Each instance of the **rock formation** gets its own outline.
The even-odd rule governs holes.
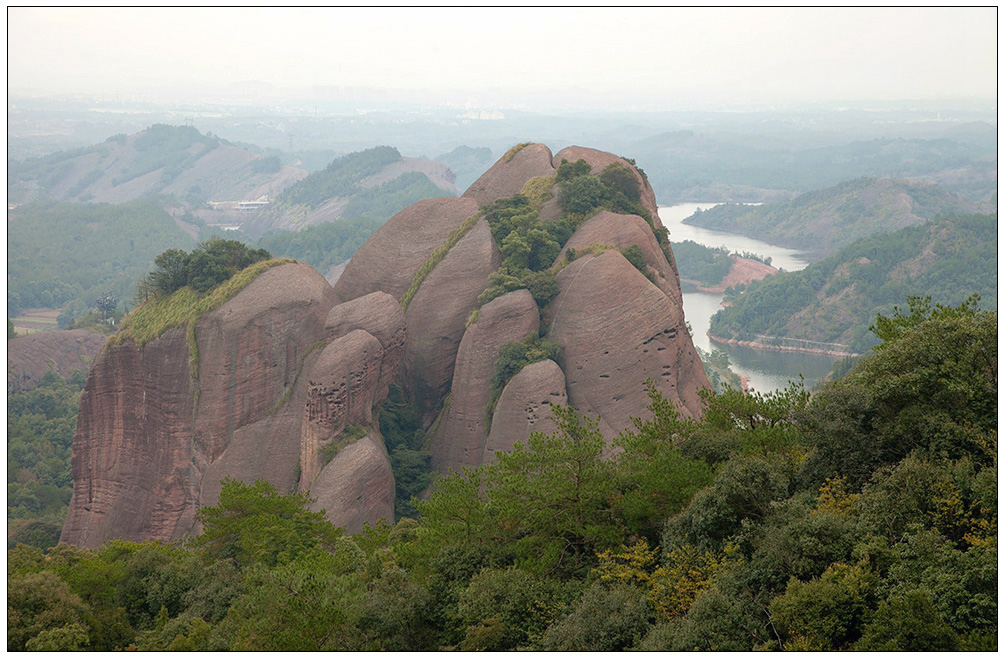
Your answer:
[[[383,291],[399,299],[411,284],[416,273],[435,248],[443,244],[451,230],[460,225],[464,220],[478,211],[479,205],[477,201],[467,198],[440,197],[417,202],[397,213],[378,229],[355,253],[338,279],[334,287],[337,301],[344,302],[377,291]]]
[[[391,384],[396,382],[420,411],[435,469],[444,472],[484,463],[533,433],[555,431],[550,404],[570,404],[582,413],[601,417],[601,429],[608,441],[646,411],[648,380],[691,415],[699,412],[698,388],[709,386],[685,326],[676,267],[659,243],[655,198],[644,177],[622,158],[592,149],[569,147],[554,155],[542,143],[516,146],[458,197],[421,200],[394,216],[357,251],[333,286],[306,264],[281,265],[266,271],[224,305],[202,316],[196,325],[197,370],[191,370],[185,329],[172,329],[140,348],[129,340],[113,341],[98,357],[83,394],[73,456],[74,493],[62,540],[93,546],[113,537],[176,539],[198,531],[194,512],[217,501],[222,478],[267,479],[282,491],[308,491],[332,521],[353,531],[394,513],[395,487],[390,460],[378,427],[378,412]],[[512,290],[479,307],[478,299],[503,259],[480,207],[523,191],[539,204],[544,221],[559,219],[563,209],[546,194],[561,160],[585,160],[598,175],[614,162],[632,169],[643,207],[657,224],[652,227],[642,216],[600,211],[582,220],[552,268],[559,293],[541,310],[528,289]],[[502,345],[542,334],[560,347],[557,358],[525,364],[503,387],[491,411],[493,379]],[[640,248],[649,278],[618,251],[635,245]],[[567,250],[575,248],[578,258],[568,262]]]
[[[482,463],[494,462],[496,451],[509,451],[517,441],[526,441],[531,432],[552,433],[557,429],[551,413],[551,404],[563,406],[568,404],[565,375],[557,363],[549,359],[527,365],[507,383],[496,405],[492,419],[491,429],[483,452]]]
[[[539,331],[539,317],[537,305],[528,290],[522,289],[506,294],[484,305],[479,311],[477,320],[465,331],[456,356],[450,401],[429,444],[434,468],[441,472],[459,469],[464,466],[475,466],[483,462],[489,430],[488,407],[491,395],[491,382],[499,349],[504,343],[520,340]]]
[[[198,377],[193,377],[185,328],[172,329],[140,348],[130,340],[107,346],[94,363],[82,396],[72,460],[74,490],[61,541],[91,546],[116,537],[137,540],[153,538],[176,539],[194,530],[196,506],[215,503],[222,477],[263,478],[285,491],[296,485],[301,410],[290,410],[290,403],[303,400],[303,382],[297,382],[297,373],[309,355],[309,347],[323,336],[324,320],[332,303],[332,290],[321,275],[305,264],[288,264],[269,269],[228,302],[201,317],[195,332],[198,349]]]
[[[677,305],[618,252],[612,250],[597,256],[585,255],[564,268],[558,276],[559,294],[551,304],[549,336],[564,347],[560,364],[566,376],[570,404],[582,412],[601,417],[600,429],[609,440],[622,429],[631,427],[631,417],[641,415],[648,402],[646,383],[651,378],[668,399],[679,401],[692,415],[699,412],[698,388],[708,386],[703,367],[687,332],[682,307]]]

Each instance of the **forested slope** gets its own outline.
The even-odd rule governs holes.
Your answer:
[[[849,374],[810,397],[798,388],[765,396],[734,391],[706,395],[704,417],[690,421],[654,391],[649,414],[617,439],[624,451],[606,461],[595,421],[558,408],[558,432],[539,434],[488,464],[437,480],[427,501],[414,501],[421,516],[347,535],[307,508],[304,494],[286,495],[265,484],[224,483],[219,505],[201,509],[204,533],[183,544],[111,542],[98,549],[21,545],[8,551],[8,650],[273,650],[731,650],[997,650],[997,314],[968,304],[952,308],[912,302],[910,310],[877,320],[878,348]]]
[[[983,308],[997,308],[997,215],[969,215],[942,218],[887,234],[874,235],[855,242],[834,255],[797,272],[775,274],[750,284],[726,298],[729,305],[711,318],[710,335],[720,338],[798,346],[804,341],[842,344],[854,352],[863,352],[876,342],[868,330],[877,313],[888,313],[908,296],[924,292],[936,303],[958,304],[973,294],[979,294]]]
[[[98,297],[110,293],[119,300],[129,300],[135,292],[135,286],[151,267],[157,254],[172,248],[190,248],[196,243],[169,215],[152,200],[143,200],[124,204],[85,204],[66,202],[40,202],[18,207],[8,215],[8,316],[16,316],[22,307],[63,307],[70,315],[81,316],[93,307]]]

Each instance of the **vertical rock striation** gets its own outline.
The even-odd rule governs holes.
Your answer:
[[[460,343],[454,367],[450,401],[429,443],[434,469],[443,473],[466,466],[482,464],[489,432],[488,413],[494,369],[500,347],[508,342],[521,340],[530,334],[537,334],[539,327],[538,307],[529,291],[522,289],[506,294],[484,305],[479,311],[477,320],[467,328]]]

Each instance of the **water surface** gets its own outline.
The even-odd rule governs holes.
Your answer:
[[[699,292],[684,292],[683,299],[685,318],[691,326],[694,344],[706,351],[716,348],[726,351],[735,372],[748,376],[750,387],[762,393],[785,388],[790,381],[798,381],[801,374],[808,389],[829,372],[836,357],[821,354],[752,349],[747,347],[713,343],[707,336],[711,316],[721,308],[722,295]],[[659,214],[672,242],[692,241],[710,247],[723,247],[736,252],[749,252],[772,259],[772,265],[790,271],[799,271],[809,264],[796,250],[774,245],[741,235],[682,224],[683,220],[700,208],[704,210],[713,207],[717,203],[683,203],[672,206],[659,206]]]

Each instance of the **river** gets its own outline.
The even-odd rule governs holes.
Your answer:
[[[711,316],[721,308],[722,295],[700,292],[683,292],[684,314],[693,331],[693,343],[707,352],[716,347],[728,353],[732,370],[749,377],[749,386],[759,392],[766,392],[785,388],[789,382],[803,376],[806,388],[810,388],[830,371],[836,357],[810,353],[759,350],[710,342],[707,335]],[[668,230],[671,242],[690,240],[709,247],[724,247],[735,252],[748,252],[771,258],[773,266],[789,271],[801,270],[810,263],[795,250],[770,244],[745,236],[683,224],[683,220],[690,216],[699,208],[703,210],[719,205],[715,203],[682,203],[677,205],[659,207],[660,219]]]

